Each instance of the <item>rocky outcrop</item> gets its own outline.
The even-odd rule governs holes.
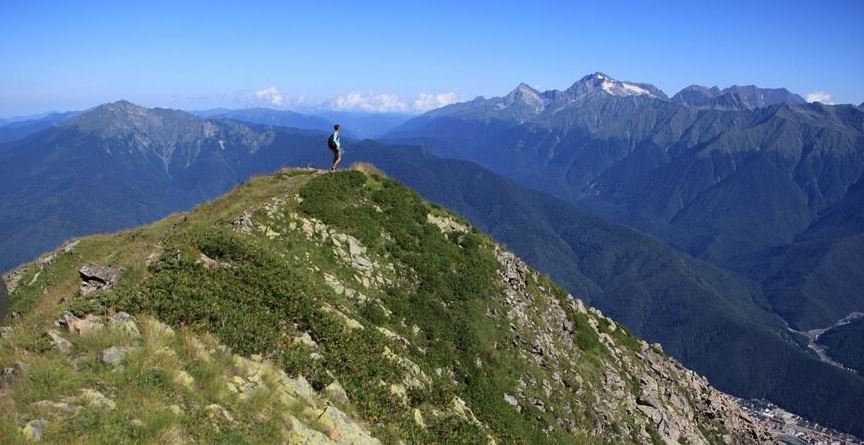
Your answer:
[[[640,341],[636,349],[629,349],[613,336],[621,327],[598,310],[586,307],[581,301],[569,295],[560,300],[523,261],[511,253],[499,248],[495,252],[500,265],[499,277],[504,285],[504,298],[512,333],[511,342],[522,349],[523,355],[549,372],[544,375],[530,373],[524,376],[512,393],[504,393],[503,399],[521,413],[526,409],[545,412],[552,406],[564,407],[565,412],[557,420],[560,427],[575,431],[577,425],[570,420],[569,413],[578,408],[568,394],[582,394],[594,399],[593,409],[600,414],[592,435],[623,441],[649,443],[658,438],[665,443],[711,444],[711,437],[720,437],[726,444],[752,444],[775,443],[768,430],[749,418],[733,398],[712,388],[707,380],[664,354],[661,349]],[[596,336],[605,359],[605,366],[598,385],[585,381],[576,370],[586,353],[576,346],[579,336]],[[583,320],[590,332],[579,331],[575,324]],[[635,418],[634,424],[627,425],[626,417]],[[618,424],[617,432],[608,428],[611,424]],[[539,392],[527,388],[540,388]]]
[[[344,179],[338,174],[305,178],[287,174],[276,181],[256,179],[250,187],[270,187],[265,202],[234,202],[227,206],[206,206],[169,228],[159,224],[144,229],[131,250],[58,261],[58,268],[45,268],[53,260],[50,255],[37,267],[26,265],[20,278],[58,296],[55,310],[24,311],[10,329],[0,332],[0,351],[15,349],[14,358],[0,364],[4,371],[0,395],[15,398],[17,428],[41,420],[43,442],[52,442],[78,424],[111,417],[127,425],[130,438],[159,425],[159,443],[207,442],[216,431],[257,443],[378,444],[374,434],[387,443],[630,443],[751,444],[771,442],[769,437],[746,417],[728,397],[712,389],[706,380],[665,356],[661,348],[637,340],[613,320],[571,296],[455,216],[413,198],[416,211],[399,215],[398,185],[386,184],[382,195],[374,195],[378,182],[360,188],[360,199],[334,201],[351,212],[361,205],[358,227],[313,211],[321,195],[292,193],[289,184]],[[18,392],[16,385],[44,374],[69,376],[59,385]],[[86,252],[114,249],[113,239],[106,249],[88,239]],[[28,339],[27,321],[40,317],[40,327]],[[60,281],[46,275],[57,270],[65,274]],[[152,316],[163,317],[178,329],[156,321]],[[40,352],[15,347],[36,344]],[[47,317],[62,314],[52,327]],[[258,304],[236,305],[263,297]],[[225,344],[245,353],[236,355]]]
[[[80,290],[81,295],[87,295],[100,290],[107,290],[113,288],[119,278],[122,271],[120,268],[102,266],[94,264],[87,264],[80,269],[79,272],[82,282]]]
[[[361,444],[376,445],[381,443],[369,433],[367,428],[342,409],[351,407],[351,399],[336,380],[319,393],[300,375],[292,377],[260,356],[245,357],[234,354],[211,338],[200,338],[188,332],[178,333],[163,323],[147,318],[141,321],[126,313],[120,312],[110,316],[87,315],[80,318],[66,312],[56,324],[62,329],[51,329],[48,335],[55,348],[82,375],[76,378],[86,385],[91,379],[96,384],[29,403],[30,408],[18,427],[21,437],[30,441],[54,441],[58,436],[52,431],[70,428],[71,423],[92,421],[108,411],[129,411],[120,400],[126,388],[116,386],[117,380],[91,374],[95,372],[114,374],[137,368],[160,383],[147,390],[152,397],[136,393],[142,403],[158,411],[159,422],[178,439],[159,443],[188,443],[181,420],[187,412],[201,412],[214,429],[227,426],[242,428],[247,421],[266,422],[276,418],[282,426],[279,443],[337,445]],[[2,369],[0,389],[14,389],[16,380],[29,372],[27,364],[22,363]],[[208,381],[200,381],[189,372],[194,366],[193,361],[203,365],[209,374],[202,374]],[[144,428],[151,419],[126,415],[132,428]],[[316,345],[307,335],[297,340],[305,345]],[[164,405],[169,400],[180,400],[178,404]],[[261,411],[250,415],[253,406]],[[164,422],[177,424],[169,428]],[[86,436],[78,438],[88,442]]]

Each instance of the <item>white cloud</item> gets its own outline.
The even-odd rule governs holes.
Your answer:
[[[455,103],[459,99],[455,92],[448,92],[436,94],[432,94],[421,92],[415,100],[414,103],[414,107],[415,111],[423,112],[438,108]]]
[[[336,97],[332,102],[331,107],[337,110],[347,111],[384,112],[409,112],[408,105],[395,94],[382,93],[384,94],[364,93],[353,91],[344,95]]]
[[[268,105],[277,108],[283,108],[285,105],[285,100],[284,96],[280,90],[274,86],[271,86],[255,92],[255,96],[260,104]]]
[[[433,94],[423,92],[419,93],[416,99],[412,101],[406,100],[392,93],[365,93],[354,91],[337,97],[331,102],[331,108],[342,111],[360,111],[376,113],[395,112],[399,113],[424,112],[432,109],[451,104],[457,101],[458,96],[452,92]]]
[[[831,94],[825,91],[820,90],[807,94],[806,98],[807,102],[818,102],[831,105],[834,104]]]

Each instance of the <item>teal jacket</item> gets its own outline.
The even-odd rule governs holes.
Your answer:
[[[330,137],[334,142],[336,146],[336,147],[341,149],[341,143],[339,133],[339,131],[334,131]]]

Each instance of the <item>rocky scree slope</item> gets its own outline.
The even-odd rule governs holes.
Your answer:
[[[0,341],[0,368],[4,369],[0,401],[7,416],[0,420],[1,442],[100,443],[182,443],[191,442],[281,443],[771,443],[766,431],[749,420],[731,398],[713,389],[708,382],[593,309],[587,307],[456,216],[423,201],[416,193],[369,169],[322,175],[313,170],[290,170],[251,179],[221,199],[139,229],[77,240],[3,277],[11,292],[11,308]]]

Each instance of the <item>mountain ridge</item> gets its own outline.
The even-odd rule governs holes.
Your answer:
[[[490,111],[485,102],[461,104],[411,120],[390,134],[392,140],[423,143],[428,151],[439,156],[473,161],[525,186],[549,193],[594,213],[651,234],[695,256],[738,271],[738,258],[747,258],[793,242],[835,206],[842,206],[864,172],[864,113],[847,105],[799,104],[777,104],[762,108],[740,110],[697,109],[665,101],[637,101],[609,96],[538,115],[519,114],[520,119],[511,119],[507,109]],[[804,322],[805,311],[817,308],[803,304],[789,323]],[[818,324],[828,324],[830,317],[846,315],[825,312]]]
[[[16,279],[11,301],[18,316],[0,338],[0,361],[12,356],[20,360],[5,379],[0,398],[15,402],[13,414],[0,420],[0,437],[38,437],[53,442],[75,435],[78,439],[148,437],[210,438],[214,440],[301,441],[311,436],[320,443],[390,443],[406,438],[427,443],[560,443],[608,441],[635,443],[684,440],[690,443],[774,443],[764,428],[752,422],[733,400],[711,388],[705,380],[629,334],[620,325],[584,305],[449,212],[421,201],[415,193],[369,169],[321,175],[313,170],[288,170],[252,179],[221,199],[146,227],[81,239],[24,267]],[[71,378],[34,392],[28,381],[50,368]],[[148,384],[143,375],[160,382],[129,400],[129,388]],[[268,406],[255,420],[245,414],[254,401]],[[28,345],[43,334],[46,346],[25,354]],[[273,392],[280,394],[271,407],[271,397],[255,398]],[[249,428],[250,422],[263,422],[268,428]],[[76,425],[102,419],[84,430]],[[196,363],[211,363],[208,374]]]
[[[651,255],[652,245],[665,252],[664,247],[658,242],[645,243],[645,237],[635,235],[626,237],[622,251],[618,252],[613,248],[603,245],[598,239],[603,239],[601,235],[615,232],[614,225],[600,224],[593,220],[576,218],[577,221],[592,228],[585,236],[579,235],[579,229],[557,226],[546,233],[559,245],[565,254],[559,258],[568,263],[567,270],[574,276],[585,274],[592,275],[592,280],[600,280],[593,283],[587,279],[581,279],[581,285],[572,280],[563,282],[583,296],[589,296],[583,289],[590,290],[594,296],[603,294],[597,291],[598,287],[608,288],[610,293],[618,296],[631,295],[633,301],[622,300],[615,304],[610,303],[607,307],[614,316],[624,318],[641,332],[649,332],[650,327],[641,319],[631,314],[640,313],[638,304],[651,303],[652,312],[662,308],[662,299],[654,298],[666,292],[673,292],[677,297],[688,293],[676,283],[679,279],[685,283],[695,283],[702,276],[698,273],[687,275],[686,267],[676,271],[675,267],[676,261],[667,261],[652,269],[658,274],[663,274],[664,279],[651,281],[651,275],[641,274],[657,255]],[[100,183],[101,175],[81,175],[75,170],[75,181],[88,180],[84,183],[71,182],[64,187],[65,194],[77,186],[78,195],[57,195],[53,193],[47,198],[32,198],[33,202],[40,202],[44,199],[52,199],[59,203],[69,205],[58,207],[64,211],[69,211],[76,215],[81,214],[85,204],[90,206],[84,215],[101,215],[96,221],[100,223],[110,220],[110,215],[105,213],[105,209],[117,205],[111,213],[117,213],[116,208],[122,208],[124,214],[135,215],[142,215],[142,204],[146,203],[164,213],[144,213],[145,221],[123,221],[120,227],[133,225],[155,219],[174,209],[180,210],[220,193],[217,188],[204,193],[186,185],[199,185],[202,180],[184,173],[188,170],[183,163],[175,163],[177,168],[173,178],[168,178],[160,168],[154,169],[154,176],[145,184],[131,188],[128,192],[123,190],[131,185],[125,175],[113,178],[107,177]],[[319,165],[326,163],[326,149],[322,149],[326,133],[304,132],[281,128],[272,128],[267,126],[243,125],[243,132],[251,132],[251,137],[257,137],[264,134],[273,135],[272,142],[251,153],[245,145],[240,143],[235,146],[226,146],[227,150],[221,150],[218,145],[202,143],[206,138],[201,138],[190,146],[189,152],[196,155],[195,159],[205,159],[209,156],[235,155],[223,159],[219,164],[229,168],[229,174],[217,174],[220,170],[193,162],[190,167],[206,175],[206,180],[212,180],[219,176],[223,181],[221,187],[229,187],[257,171],[267,171],[286,163],[305,165],[311,161]],[[409,182],[411,177],[423,177],[423,172],[434,167],[435,175],[450,170],[457,171],[450,165],[441,164],[440,168],[429,159],[416,158],[408,152],[406,146],[395,149],[402,152],[401,156],[383,156],[384,149],[382,145],[369,142],[360,143],[353,141],[345,141],[350,145],[349,157],[366,158],[374,161],[389,171],[401,163],[411,165],[416,162],[413,166],[399,170],[399,177]],[[532,221],[517,221],[512,218],[502,217],[498,225],[502,230],[495,235],[504,239],[514,239],[513,228],[522,227],[522,230],[534,230],[532,224],[547,217],[541,212],[533,212]],[[420,182],[414,183],[425,193],[443,189],[439,184],[449,184],[449,181],[458,179],[460,184],[465,183],[465,188],[479,192],[483,183],[493,188],[507,188],[494,185],[494,180],[488,179],[477,185],[471,185],[463,179],[445,174],[438,182],[424,185]],[[130,146],[121,138],[113,141],[111,148],[112,156],[99,162],[111,161],[110,167],[102,168],[104,172],[124,172],[114,162],[125,159],[130,155],[121,148]],[[77,139],[71,138],[67,140],[77,142],[72,146],[89,147],[86,152],[94,152],[102,156],[108,156],[104,146],[96,139]],[[676,355],[681,354],[681,345],[673,342],[689,342],[702,336],[674,336],[662,337]],[[166,207],[164,203],[153,199],[161,196],[183,197],[189,201],[169,204],[177,207]],[[29,239],[50,239],[45,235],[22,232],[14,242],[18,245]],[[210,124],[218,127],[219,131],[229,132],[241,124],[216,120]],[[87,231],[109,231],[113,228],[95,225],[93,221],[82,221],[81,227],[86,227]],[[466,200],[459,209],[483,209],[482,200]],[[557,204],[549,206],[549,217],[553,217],[556,212],[573,212]],[[467,176],[488,177],[492,175],[473,166]],[[68,135],[54,132],[51,137],[56,137],[49,145],[55,147],[63,147],[58,142]],[[19,162],[6,165],[18,165],[15,174],[26,172],[33,167]],[[613,272],[608,268],[615,263],[627,268],[625,272]],[[522,250],[527,253],[525,257],[531,257],[532,248],[523,242],[529,241],[523,237]],[[116,200],[110,195],[105,195],[106,191],[124,191],[119,194],[123,199]],[[157,179],[164,182],[164,189],[152,189],[152,183]],[[80,165],[82,161],[63,158],[67,161],[60,165]],[[758,391],[765,391],[760,379],[751,390]],[[34,222],[19,225],[28,229],[42,226]],[[718,370],[719,362],[700,368],[709,372],[712,367]],[[604,101],[587,101],[588,106],[603,106]],[[64,157],[68,153],[78,153],[81,149],[70,147],[68,152],[60,152]],[[689,363],[695,363],[694,358],[686,355],[679,355]],[[140,190],[149,190],[153,196],[137,194]],[[58,239],[40,250],[45,250],[61,240]],[[545,202],[543,198],[532,198],[528,201]],[[134,157],[138,161],[150,161],[145,157]],[[61,232],[55,229],[50,235],[55,237]],[[663,280],[671,280],[668,286],[663,287]],[[525,193],[514,189],[513,196]],[[93,165],[94,160],[87,160],[84,165]],[[613,312],[620,302],[621,312]],[[14,220],[6,220],[7,223],[20,224]],[[21,187],[25,190],[30,190],[33,185]],[[507,228],[506,223],[513,223],[515,227]],[[23,147],[18,150],[29,151],[29,147]],[[580,258],[586,258],[582,263],[576,264]],[[26,202],[15,206],[26,207]],[[690,264],[689,260],[681,260],[685,264]],[[38,215],[38,212],[31,212],[27,214]],[[139,151],[131,150],[133,156]],[[465,165],[458,168],[466,171]],[[560,273],[559,278],[568,276]],[[684,306],[692,307],[685,301]],[[485,227],[480,220],[479,226]],[[27,257],[34,254],[31,250]],[[456,197],[459,193],[450,193]],[[646,247],[640,251],[639,246]],[[196,192],[190,195],[189,190]],[[835,406],[843,406],[837,402]],[[694,284],[698,289],[701,285]],[[630,279],[633,283],[626,283]],[[844,408],[845,412],[852,412]],[[144,167],[138,164],[139,169]],[[189,117],[183,117],[184,121]],[[605,284],[598,286],[600,282]]]
[[[802,97],[783,88],[761,88],[753,85],[741,86],[735,85],[721,90],[716,86],[709,88],[699,85],[691,85],[678,92],[670,99],[672,102],[696,108],[741,110],[761,108],[785,104],[798,105],[807,103]]]

